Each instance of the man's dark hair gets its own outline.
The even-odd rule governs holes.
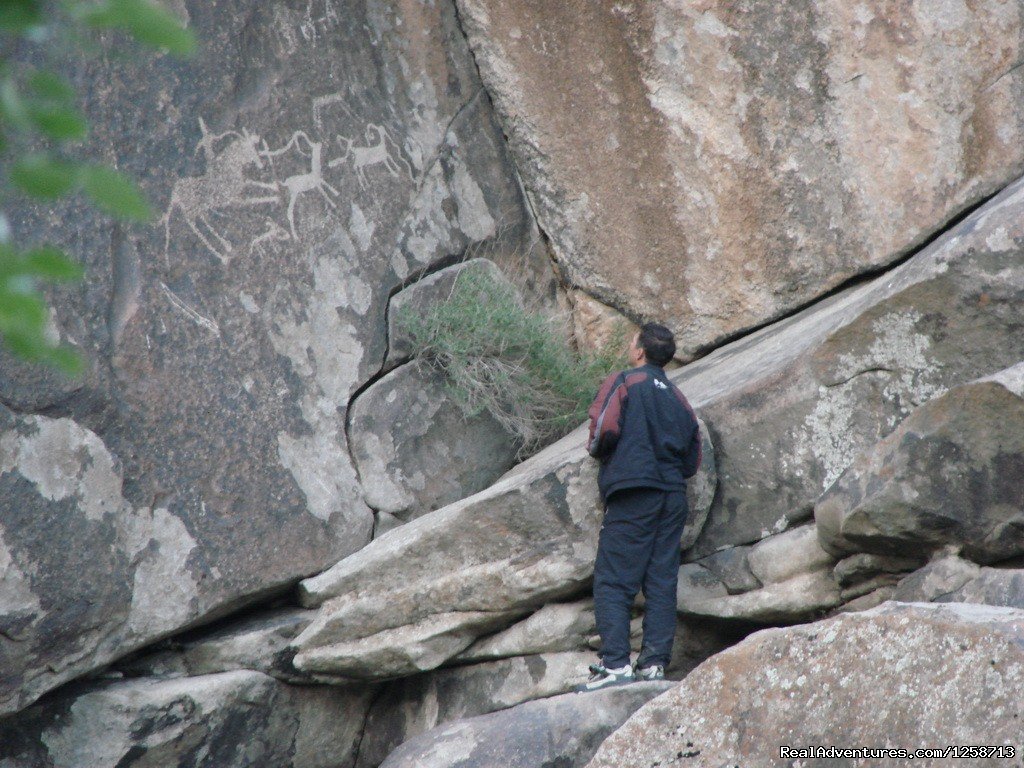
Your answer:
[[[638,343],[645,353],[647,362],[662,367],[672,359],[676,351],[676,346],[673,333],[665,326],[653,323],[645,323],[640,330]]]

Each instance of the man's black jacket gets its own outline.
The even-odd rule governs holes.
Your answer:
[[[600,460],[599,487],[603,499],[622,489],[640,487],[668,490],[686,489],[686,479],[696,474],[701,462],[701,439],[695,413],[680,390],[668,380],[662,368],[651,364],[610,375],[604,382],[589,410],[590,422],[589,453]]]

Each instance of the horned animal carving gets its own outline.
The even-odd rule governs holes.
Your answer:
[[[201,117],[199,122],[202,135],[195,152],[203,151],[207,161],[204,175],[180,178],[173,185],[168,206],[161,220],[165,230],[164,256],[166,260],[169,247],[171,221],[176,212],[207,249],[225,265],[231,262],[233,246],[218,230],[211,219],[214,213],[224,208],[279,203],[278,184],[249,178],[245,172],[253,165],[260,171],[266,166],[259,147],[262,142],[260,136],[245,130],[211,134]],[[228,138],[228,142],[218,153],[215,148],[217,143]],[[256,190],[275,194],[250,196]]]

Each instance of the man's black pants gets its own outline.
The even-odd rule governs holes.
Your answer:
[[[643,623],[643,649],[639,661],[642,666],[669,665],[676,625],[676,591],[680,561],[680,540],[688,511],[685,490],[669,491],[646,488],[634,488],[615,492],[607,500],[607,507],[599,539],[594,578],[595,619],[602,643],[600,654],[605,668],[619,668],[629,663],[629,628],[631,608],[637,593],[642,589],[645,597],[645,611]]]

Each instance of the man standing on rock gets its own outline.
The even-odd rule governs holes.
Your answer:
[[[680,540],[687,515],[686,480],[695,474],[701,463],[701,440],[696,416],[683,394],[667,378],[663,366],[673,358],[676,346],[672,332],[662,325],[647,323],[632,340],[628,354],[632,368],[609,376],[603,383],[590,409],[589,453],[600,460],[599,488],[606,507],[596,558],[593,589],[597,629],[601,637],[600,664],[590,666],[592,678],[576,690],[587,691],[638,680],[661,680],[669,663],[676,626],[676,589],[680,559]],[[632,604],[641,588],[645,597],[642,648],[634,668],[630,666],[629,626]]]

